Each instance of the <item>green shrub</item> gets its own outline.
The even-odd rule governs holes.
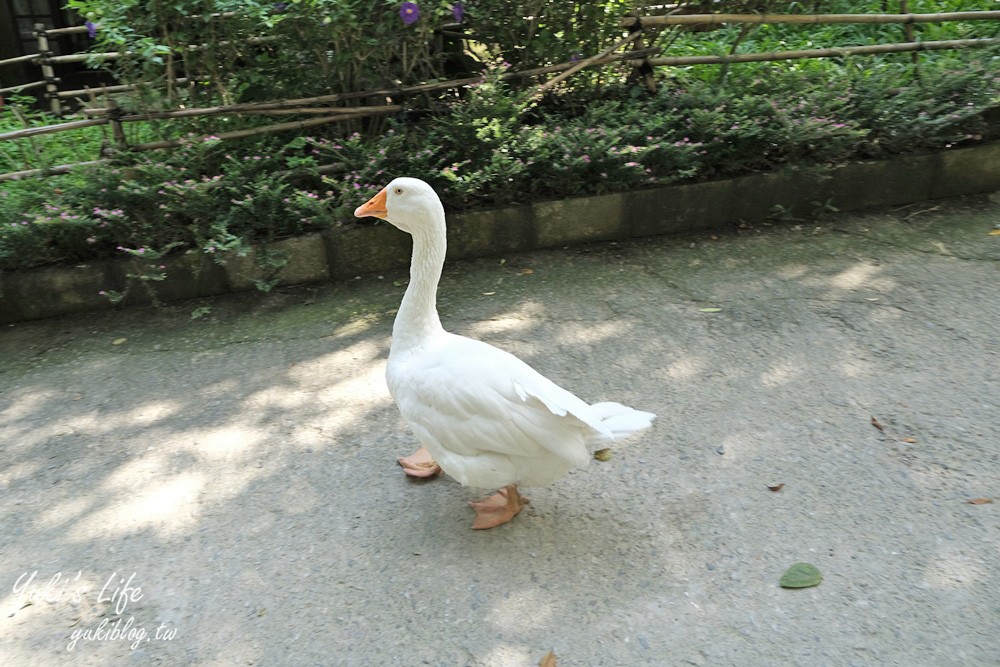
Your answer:
[[[724,84],[700,71],[674,71],[655,94],[627,85],[565,89],[535,105],[494,72],[456,96],[444,96],[409,113],[380,121],[378,133],[343,132],[332,125],[310,136],[287,134],[224,142],[186,134],[187,143],[177,150],[118,154],[112,164],[40,181],[7,182],[0,187],[0,270],[115,256],[129,257],[142,265],[132,275],[147,284],[163,278],[158,260],[170,251],[196,250],[223,262],[233,253],[245,253],[251,245],[351,221],[354,208],[396,175],[415,175],[433,184],[450,210],[623,190],[789,167],[824,167],[848,160],[941,148],[976,139],[984,130],[981,112],[998,101],[1000,61],[988,52],[926,59],[919,68],[890,61],[862,69],[855,61],[811,67],[764,65],[732,67]],[[281,266],[282,258],[267,251],[256,255],[270,271]],[[82,142],[94,150],[97,135]]]
[[[851,104],[846,114],[868,128],[868,139],[861,152],[865,156],[872,157],[951,146],[983,134],[986,130],[981,114],[984,109],[997,102],[1000,89],[1000,61],[985,59],[966,61],[961,69],[950,61],[926,63],[921,68],[919,76],[906,79],[896,76],[867,72],[859,73],[851,83]]]
[[[93,167],[76,173],[73,178],[59,177],[44,182],[57,187],[43,195],[37,190],[38,181],[14,182],[0,195],[0,268],[17,268],[51,262],[129,254],[139,250],[161,253],[174,248],[194,248],[225,261],[226,252],[246,253],[250,243],[275,239],[334,224],[328,194],[293,184],[291,176],[306,173],[315,162],[309,154],[307,139],[299,137],[283,142],[276,138],[225,146],[217,139],[190,143],[171,153],[158,152],[120,155],[113,166]]]

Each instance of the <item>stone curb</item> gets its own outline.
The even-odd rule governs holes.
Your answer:
[[[806,172],[769,173],[623,193],[541,202],[515,207],[449,215],[449,259],[482,257],[539,248],[722,228],[765,220],[778,205],[790,215],[801,216],[827,203],[842,211],[896,205],[1000,190],[1000,142],[937,153],[847,164],[820,176]],[[410,243],[406,235],[387,225],[358,225],[271,243],[269,248],[284,253],[290,261],[278,277],[281,285],[318,282],[362,274],[405,269],[409,261]],[[113,307],[99,291],[123,291],[131,269],[128,261],[104,261],[75,266],[57,266],[4,274],[0,278],[0,324]],[[168,278],[154,284],[158,300],[165,302],[252,289],[259,274],[252,257],[233,257],[223,266],[194,251],[162,261]],[[150,303],[152,294],[140,287],[131,289],[124,305]]]

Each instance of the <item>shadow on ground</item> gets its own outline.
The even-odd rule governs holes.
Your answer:
[[[528,665],[553,648],[563,665],[772,664],[988,665],[1000,654],[1000,538],[995,504],[971,505],[967,500],[1000,494],[997,272],[1000,238],[987,234],[1000,220],[1000,204],[973,199],[729,233],[644,240],[450,264],[438,300],[445,327],[501,345],[587,400],[617,400],[660,415],[652,431],[615,449],[613,458],[530,494],[534,502],[513,524],[474,533],[466,501],[480,494],[446,479],[409,483],[393,460],[415,448],[386,392],[382,373],[404,275],[370,276],[346,284],[8,326],[0,332],[0,557],[0,657],[4,664]],[[800,560],[814,563],[826,577],[820,587],[792,592],[776,586],[783,569]]]

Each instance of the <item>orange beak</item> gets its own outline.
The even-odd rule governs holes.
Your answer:
[[[359,218],[369,216],[386,219],[387,215],[386,203],[387,197],[387,189],[383,188],[380,192],[373,197],[366,203],[356,209],[354,215]]]

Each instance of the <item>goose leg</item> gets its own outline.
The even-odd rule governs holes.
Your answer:
[[[490,496],[482,499],[469,502],[470,506],[477,512],[472,529],[489,529],[508,522],[521,511],[524,506],[530,502],[528,498],[521,495],[518,491],[516,485],[510,485]]]
[[[426,478],[434,476],[441,472],[441,468],[434,460],[426,448],[422,447],[409,457],[399,457],[398,462],[403,468],[406,475],[419,478]]]

